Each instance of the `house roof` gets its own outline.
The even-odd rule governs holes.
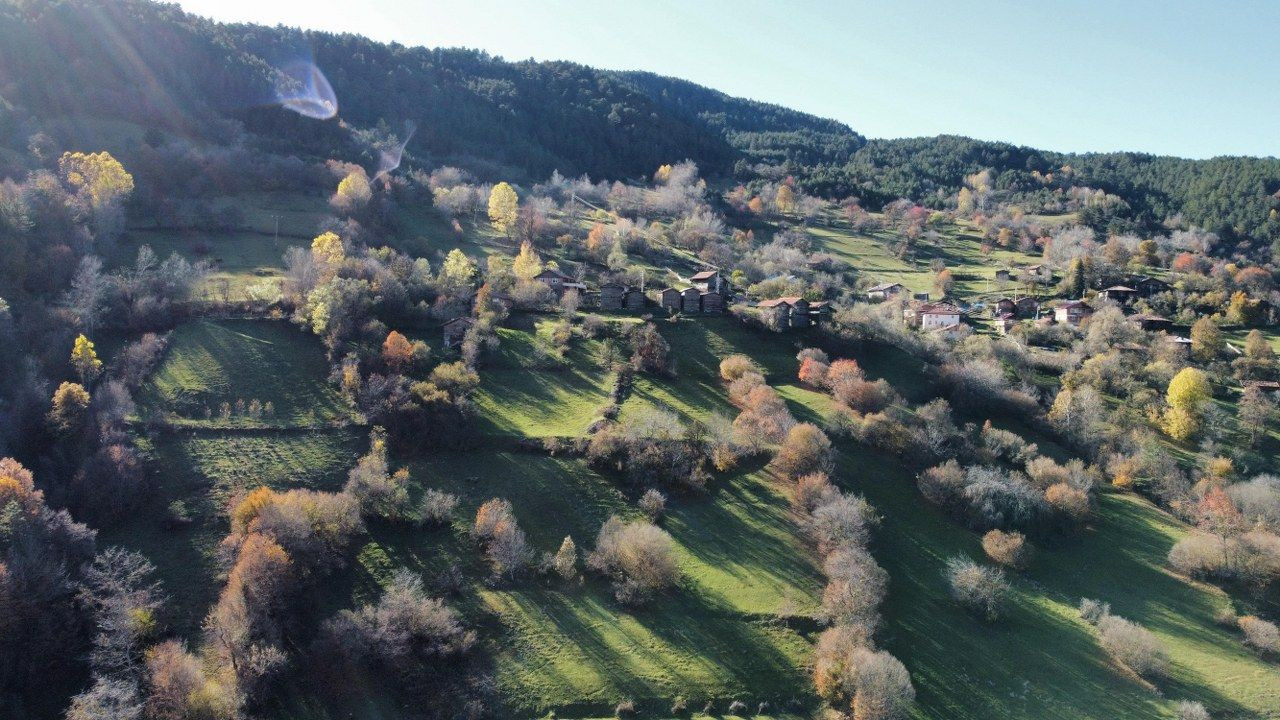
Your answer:
[[[796,296],[788,296],[759,302],[757,306],[770,308],[782,305],[794,306],[800,303],[809,304],[804,298]]]
[[[1078,308],[1092,310],[1092,306],[1085,302],[1080,300],[1071,300],[1056,306],[1059,308],[1065,309]]]
[[[1136,292],[1136,289],[1129,287],[1121,285],[1116,285],[1104,289],[1100,292]]]
[[[534,278],[553,277],[566,281],[573,281],[573,278],[562,273],[557,270],[549,268],[545,268]]]
[[[678,293],[682,292],[681,290],[673,287],[668,287],[659,291],[659,294],[664,294],[668,292],[674,292]]]
[[[701,297],[714,296],[720,297],[721,293],[714,291],[707,291],[699,293]]]
[[[714,277],[719,273],[715,270],[707,270],[705,271],[701,271],[691,276],[692,281],[708,280]]]
[[[464,323],[469,325],[474,323],[474,319],[468,316],[459,316],[443,323],[442,327],[448,327],[460,323]]]
[[[949,303],[932,303],[921,305],[916,312],[921,315],[929,314],[946,315],[959,315],[963,313],[960,308]]]
[[[890,283],[881,283],[873,286],[868,290],[871,292],[883,291],[895,287],[902,287],[901,283],[892,282]]]
[[[1153,314],[1147,314],[1142,313],[1129,316],[1128,320],[1135,322],[1172,322],[1169,320],[1161,316]]]

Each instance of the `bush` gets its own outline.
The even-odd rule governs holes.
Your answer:
[[[1180,701],[1175,704],[1175,715],[1178,720],[1211,720],[1211,716],[1205,708],[1200,702],[1192,701]]]
[[[1079,605],[1079,613],[1081,618],[1090,624],[1095,626],[1104,618],[1110,615],[1110,608],[1109,603],[1097,600],[1086,598],[1082,598]]]
[[[806,474],[831,471],[833,463],[833,452],[831,443],[823,431],[811,423],[801,423],[788,430],[784,441],[773,461],[774,467],[787,478],[796,478]]]
[[[458,504],[458,498],[454,495],[433,489],[428,489],[425,493],[420,504],[419,521],[423,524],[441,526],[450,524]]]
[[[1126,666],[1139,675],[1145,677],[1161,675],[1167,671],[1168,659],[1163,647],[1157,638],[1150,632],[1136,623],[1115,615],[1105,615],[1097,624],[1101,644],[1104,650],[1118,662]]]
[[[721,361],[719,368],[721,378],[730,382],[738,380],[748,373],[762,374],[762,372],[758,365],[748,356],[740,354],[734,354]]]
[[[642,496],[638,502],[638,506],[651,521],[655,521],[662,515],[665,510],[666,504],[666,496],[661,492],[650,487]]]
[[[962,499],[966,479],[965,472],[956,460],[950,460],[942,464],[928,469],[919,475],[917,483],[922,495],[931,503],[944,507],[953,506]]]
[[[1273,623],[1254,616],[1244,616],[1239,618],[1238,625],[1244,636],[1244,643],[1261,654],[1271,656],[1280,656],[1280,629]]]
[[[791,504],[794,510],[806,516],[810,514],[819,506],[835,498],[840,493],[831,483],[826,473],[811,473],[798,478],[791,500]]]
[[[1046,488],[1044,497],[1047,504],[1072,523],[1081,523],[1088,517],[1090,510],[1089,498],[1086,492],[1065,483],[1059,483]]]
[[[739,700],[733,700],[728,707],[728,714],[731,715],[740,716],[745,715],[748,711],[748,706],[743,702]]]
[[[947,561],[945,573],[952,597],[969,611],[980,615],[990,622],[997,620],[1010,592],[1010,586],[1002,571],[996,568],[984,567],[963,556],[956,556]]]
[[[907,716],[915,699],[915,692],[908,672],[900,661],[887,652],[858,648],[852,654],[850,661],[850,670],[853,676],[853,695],[852,708],[854,720],[897,720]]]
[[[1017,569],[1025,568],[1030,558],[1032,550],[1031,546],[1027,544],[1024,534],[1017,532],[1005,532],[994,528],[983,536],[982,547],[989,558],[1002,565]]]
[[[868,542],[871,532],[880,522],[871,505],[862,498],[854,495],[844,495],[836,492],[831,498],[814,509],[804,524],[806,529],[824,554],[845,545],[864,546]]]
[[[594,551],[587,557],[587,565],[594,570],[613,578],[615,595],[620,602],[634,604],[645,602],[655,594],[675,585],[680,578],[680,571],[676,562],[673,541],[668,534],[650,523],[641,521],[626,523],[614,515],[601,528]]]
[[[874,632],[879,622],[878,607],[886,595],[888,580],[888,575],[864,548],[846,545],[832,552],[824,562],[823,570],[829,581],[824,590],[822,601],[822,616],[834,625],[850,625],[858,627],[865,636],[870,637]]]
[[[615,706],[614,715],[618,718],[626,718],[633,717],[637,714],[636,703],[632,700],[628,699],[620,702]]]

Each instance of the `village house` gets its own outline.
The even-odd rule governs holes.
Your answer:
[[[1011,269],[1006,268],[1001,268],[996,270],[995,275],[995,280],[998,282],[1011,282],[1013,278]]]
[[[690,287],[680,291],[681,301],[681,312],[688,314],[697,313],[701,311],[701,293],[696,287]]]
[[[830,317],[832,311],[830,301],[816,301],[810,304],[809,309],[809,313],[810,319],[813,324],[820,324]]]
[[[661,307],[669,312],[679,312],[681,308],[681,292],[674,288],[668,287],[658,292],[658,300]]]
[[[1061,304],[1054,308],[1054,317],[1057,322],[1067,324],[1074,326],[1079,326],[1083,320],[1089,317],[1093,314],[1094,310],[1090,305],[1083,301],[1077,300],[1072,300]]]
[[[1003,297],[994,301],[992,305],[992,315],[997,318],[1003,315],[1012,315],[1016,313],[1017,307],[1016,303],[1012,298]]]
[[[635,287],[626,289],[622,296],[622,308],[629,312],[641,312],[645,310],[647,304],[647,300],[643,291]]]
[[[1015,315],[1020,319],[1032,319],[1038,316],[1040,307],[1040,302],[1033,297],[1025,296],[1015,300]]]
[[[700,293],[700,303],[702,312],[715,314],[722,313],[724,309],[724,298],[719,292],[711,291]]]
[[[1109,300],[1122,304],[1126,304],[1138,295],[1138,291],[1134,288],[1122,285],[1115,285],[1098,291],[1097,298]]]
[[[1175,348],[1184,356],[1189,356],[1193,343],[1189,338],[1180,336],[1168,336],[1167,341],[1171,346]]]
[[[462,316],[450,320],[444,323],[442,327],[443,335],[443,344],[445,348],[451,348],[461,344],[468,329],[472,327],[475,321],[470,317]]]
[[[770,300],[761,301],[758,306],[770,325],[778,329],[784,329],[794,327],[807,327],[810,323],[810,303],[802,297],[784,297]]]
[[[623,297],[626,291],[622,285],[610,283],[601,286],[599,293],[599,308],[604,311],[620,311],[623,306]]]
[[[713,292],[723,294],[726,290],[725,285],[727,284],[723,279],[719,272],[715,270],[705,270],[694,274],[690,277],[690,281],[693,286],[702,292]]]
[[[1135,288],[1138,295],[1145,298],[1170,290],[1171,288],[1170,284],[1160,279],[1147,276],[1142,276],[1133,280],[1131,284]]]
[[[905,290],[904,286],[899,283],[881,283],[870,287],[867,293],[869,299],[876,300],[886,300],[897,296]]]
[[[1173,325],[1172,321],[1166,318],[1152,314],[1136,314],[1126,318],[1131,322],[1138,324],[1141,329],[1145,331],[1170,331]]]
[[[1006,335],[1017,325],[1018,321],[1016,317],[1011,313],[1005,313],[996,317],[993,324],[997,332],[1002,335]]]
[[[562,273],[555,269],[547,268],[534,277],[533,279],[544,283],[558,296],[571,289],[576,290],[580,293],[586,291],[586,286],[573,278]]]
[[[964,311],[952,303],[940,302],[923,304],[904,311],[904,317],[910,325],[927,330],[941,329],[959,325]]]

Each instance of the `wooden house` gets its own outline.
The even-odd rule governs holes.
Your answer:
[[[1122,304],[1126,304],[1138,296],[1138,291],[1134,288],[1123,285],[1114,285],[1098,291],[1097,298],[1109,300]]]
[[[773,325],[781,329],[799,327],[808,327],[811,323],[810,314],[810,303],[802,297],[793,296],[761,301],[758,305],[762,312],[771,317]]]
[[[903,285],[899,283],[881,283],[870,287],[867,294],[869,299],[876,300],[887,300],[897,296],[902,293],[905,289]]]
[[[1025,296],[1015,300],[1015,315],[1020,319],[1033,319],[1039,315],[1040,302],[1033,297]]]
[[[725,282],[718,270],[705,270],[694,274],[690,277],[690,281],[693,286],[702,292],[713,292],[723,294]]]
[[[641,312],[645,310],[647,304],[645,295],[639,288],[627,288],[622,296],[622,309],[629,312]]]
[[[445,322],[442,327],[443,335],[443,343],[444,347],[449,348],[455,347],[461,344],[468,329],[472,327],[475,321],[471,317],[461,316]]]
[[[1157,294],[1165,292],[1171,289],[1170,284],[1161,279],[1147,276],[1143,276],[1136,279],[1131,283],[1136,290],[1137,294],[1142,297],[1150,297]]]
[[[1013,281],[1013,275],[1011,270],[1007,268],[1000,268],[995,271],[995,281],[1006,283]]]
[[[1154,332],[1159,331],[1171,331],[1173,324],[1172,320],[1153,314],[1135,314],[1127,318],[1129,321],[1139,325],[1142,330]]]
[[[1074,326],[1079,326],[1084,320],[1092,315],[1094,310],[1090,305],[1083,301],[1077,300],[1072,300],[1061,304],[1054,308],[1054,317],[1057,322],[1067,324]]]
[[[816,301],[810,304],[809,311],[809,315],[812,323],[816,324],[820,324],[825,321],[830,317],[832,310],[831,305],[829,301]]]
[[[705,313],[718,314],[724,312],[724,298],[719,292],[711,291],[700,293],[701,312]]]
[[[992,305],[992,315],[997,318],[1004,315],[1012,315],[1016,313],[1017,308],[1016,303],[1013,299],[1007,297],[1003,297],[994,301]]]
[[[678,312],[681,308],[681,292],[677,289],[668,287],[662,290],[658,294],[658,298],[660,306],[670,312]]]
[[[601,286],[599,294],[599,308],[604,311],[619,311],[623,308],[625,288],[618,284],[610,283]]]
[[[701,312],[701,292],[695,287],[690,287],[680,291],[681,303],[681,312],[688,314],[693,314]]]

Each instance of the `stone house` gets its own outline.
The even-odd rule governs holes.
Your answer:
[[[773,326],[782,329],[797,327],[807,327],[810,323],[809,313],[810,305],[808,301],[800,297],[785,297],[762,301],[757,306],[763,314],[771,318]]]
[[[717,270],[705,270],[694,274],[690,278],[691,284],[700,291],[705,293],[708,292],[723,293],[725,281]]]
[[[923,304],[915,309],[915,324],[922,329],[929,330],[946,328],[959,325],[963,314],[959,307],[945,302]]]

